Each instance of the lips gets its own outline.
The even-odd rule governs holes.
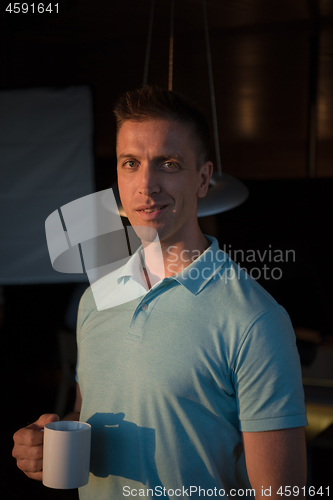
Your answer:
[[[140,207],[136,210],[141,211],[143,211],[147,213],[150,213],[161,210],[161,209],[166,207],[166,205],[155,205],[151,206],[148,206]]]
[[[158,218],[163,214],[167,207],[167,205],[145,205],[137,208],[136,210],[141,217],[146,220],[149,220]]]

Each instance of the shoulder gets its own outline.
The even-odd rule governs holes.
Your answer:
[[[211,236],[206,236],[212,244],[201,257],[202,265],[209,265],[211,268],[214,286],[225,299],[231,302],[238,309],[254,311],[260,310],[273,309],[278,305],[274,298],[257,282],[244,270],[230,258],[228,254],[220,249],[217,240]]]
[[[290,321],[287,313],[267,291],[248,274],[227,256],[225,262],[218,268],[209,284],[207,290],[210,301],[216,306],[217,300],[220,307],[216,308],[217,315],[227,316],[229,324],[234,324],[239,339],[258,321],[264,324],[274,321],[278,321],[282,324],[288,324],[288,329]]]

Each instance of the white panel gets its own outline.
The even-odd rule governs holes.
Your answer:
[[[0,92],[0,154],[1,158],[0,179],[0,284],[18,284],[87,281],[86,273],[70,274],[56,272],[52,267],[47,246],[45,232],[45,222],[47,217],[62,206],[94,192],[93,177],[93,154],[92,149],[93,123],[91,96],[89,87],[72,87],[65,89],[42,88],[6,91]],[[74,258],[77,260],[77,249]]]

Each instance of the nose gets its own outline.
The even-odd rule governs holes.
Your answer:
[[[138,187],[140,194],[146,196],[150,196],[156,193],[160,192],[160,186],[158,173],[156,171],[152,166],[148,165],[143,167],[142,166],[138,182]]]

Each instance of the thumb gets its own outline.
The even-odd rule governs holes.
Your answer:
[[[40,428],[44,428],[44,426],[48,423],[52,422],[56,422],[60,420],[58,415],[56,414],[44,414],[39,417],[39,418],[34,424]]]

